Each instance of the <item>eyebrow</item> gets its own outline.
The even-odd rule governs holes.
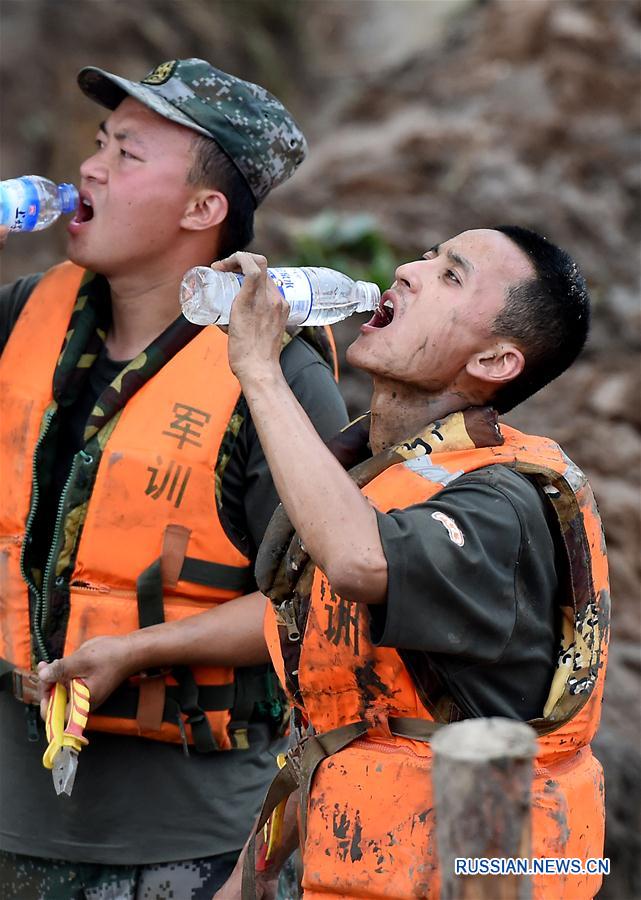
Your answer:
[[[142,147],[145,147],[145,142],[134,133],[123,130],[124,131],[114,132],[113,137],[119,141],[128,140]],[[107,126],[107,122],[105,120],[99,124],[99,130],[109,136],[109,132]]]
[[[461,266],[466,273],[469,274],[475,271],[473,264],[468,260],[453,250],[448,248],[446,255],[451,261]],[[436,244],[427,251],[429,253],[434,252],[438,255],[441,245],[442,244]]]

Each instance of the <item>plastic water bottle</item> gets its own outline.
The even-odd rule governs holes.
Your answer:
[[[363,281],[354,281],[346,275],[332,269],[319,267],[300,267],[296,268],[268,268],[268,273],[290,307],[288,324],[322,325],[335,323],[355,313],[373,311],[380,303],[380,292],[376,284]],[[237,273],[223,272],[200,266],[188,270],[181,283],[180,300],[183,314],[190,322],[201,325],[212,324],[224,325],[229,323],[232,302],[242,286],[243,276]]]
[[[50,180],[39,176],[25,176],[0,182],[0,225],[8,226],[12,232],[26,232],[42,230],[50,225],[63,213],[72,213],[78,205],[78,192],[74,185],[67,183],[56,184]]]

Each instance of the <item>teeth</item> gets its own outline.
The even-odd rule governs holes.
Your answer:
[[[82,204],[87,207],[90,208],[91,208],[91,203],[87,200],[83,198],[82,200]]]
[[[384,302],[383,306],[388,308],[392,309],[394,308],[393,305],[392,301],[388,299]]]

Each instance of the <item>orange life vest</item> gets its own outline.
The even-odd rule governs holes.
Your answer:
[[[227,364],[227,337],[217,328],[204,328],[132,396],[101,440],[104,445],[98,464],[83,450],[75,456],[71,478],[90,477],[74,567],[68,582],[69,599],[64,653],[68,655],[93,636],[124,634],[156,621],[181,619],[245,593],[251,577],[250,561],[230,542],[219,519],[215,497],[222,442],[240,394],[240,385]],[[0,541],[4,565],[0,570],[0,657],[19,667],[29,668],[35,661],[28,589],[21,567],[21,552],[34,499],[31,485],[35,448],[52,415],[52,377],[84,271],[66,262],[48,272],[38,284],[17,321],[0,362],[0,392],[3,408],[0,426]],[[231,722],[238,691],[233,668],[197,666],[180,681],[165,673],[133,682],[89,717],[88,728],[167,741],[193,741],[197,725],[200,735],[213,735],[212,750],[246,746],[246,721]],[[65,569],[65,541],[61,539],[57,557],[50,561],[38,599],[32,591],[32,603],[43,603],[40,620],[45,628],[48,595]]]
[[[304,882],[305,898],[350,897],[438,898],[439,890],[429,744],[393,734],[395,717],[429,721],[433,720],[398,652],[371,644],[367,609],[337,597],[321,571],[315,570],[299,657],[291,662],[291,640],[282,611],[267,607],[266,632],[272,658],[284,686],[295,675],[297,688],[293,697],[303,719],[319,736],[365,719],[367,732],[317,765],[305,811]],[[586,478],[551,440],[525,435],[503,425],[504,445],[440,452],[439,441],[414,440],[394,448],[399,461],[374,478],[362,491],[381,512],[426,501],[459,475],[492,464],[504,464],[538,480],[558,517],[571,573],[564,603],[562,649],[542,718],[531,722],[539,736],[532,800],[532,856],[602,857],[604,829],[604,798],[601,766],[591,753],[590,742],[598,727],[606,659],[609,606],[607,563],[599,514]],[[558,900],[587,900],[597,894],[601,875],[535,876],[534,897]]]

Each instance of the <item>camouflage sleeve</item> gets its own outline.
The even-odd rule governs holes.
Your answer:
[[[29,297],[42,276],[42,272],[34,275],[25,276],[10,284],[0,287],[0,354],[2,353],[14,326]]]

